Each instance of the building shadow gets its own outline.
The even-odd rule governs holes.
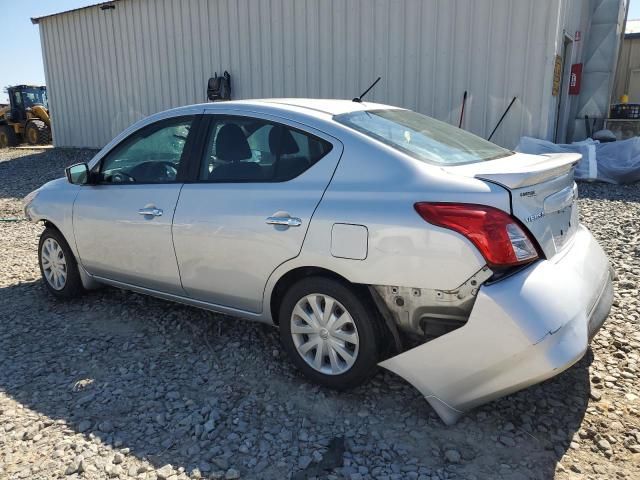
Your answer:
[[[390,373],[381,372],[368,383],[349,392],[338,393],[309,384],[291,365],[280,349],[276,330],[268,326],[218,315],[111,288],[94,291],[79,299],[60,303],[46,293],[41,280],[0,288],[0,390],[21,404],[52,419],[63,421],[71,430],[111,446],[130,449],[130,454],[152,463],[157,469],[167,463],[190,472],[195,468],[215,471],[234,466],[247,478],[310,478],[331,472],[349,477],[349,464],[366,454],[371,463],[403,466],[406,462],[427,472],[445,471],[459,477],[494,478],[498,472],[503,478],[550,478],[581,424],[588,402],[590,353],[576,365],[552,380],[471,411],[456,426],[446,427],[415,389]],[[323,458],[324,471],[318,471],[317,464],[301,465],[298,458],[317,450]],[[458,462],[446,461],[445,450],[454,448],[461,456]],[[516,463],[518,471],[502,472],[501,467]]]

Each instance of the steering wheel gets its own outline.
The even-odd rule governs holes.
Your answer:
[[[175,179],[177,175],[178,171],[177,166],[172,162],[168,161],[164,161],[162,162],[158,162],[165,165],[167,174],[167,177],[171,179]]]
[[[135,181],[152,182],[174,181],[177,175],[177,167],[172,161],[149,161],[140,164],[131,169],[129,174],[137,180]]]
[[[154,163],[154,169],[157,168],[158,176],[163,176],[168,180],[175,180],[177,173],[177,167],[173,162],[169,161],[159,161]],[[164,167],[164,171],[159,168],[160,167]]]
[[[122,171],[119,171],[114,173],[109,176],[109,182],[112,183],[116,183],[135,182],[135,178],[131,175],[127,173]]]

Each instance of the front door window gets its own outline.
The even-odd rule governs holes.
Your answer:
[[[158,122],[142,129],[134,134],[111,151],[101,162],[99,172],[99,183],[108,184],[172,183],[176,181],[188,135],[193,121],[193,117],[182,117],[175,119]]]

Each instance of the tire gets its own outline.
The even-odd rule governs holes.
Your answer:
[[[41,235],[38,248],[38,256],[40,269],[44,283],[50,293],[54,296],[61,299],[67,299],[77,297],[83,294],[85,291],[82,284],[76,260],[66,241],[61,233],[56,229],[48,226]],[[64,277],[63,281],[60,279]]]
[[[50,130],[45,123],[41,120],[33,120],[28,123],[26,127],[24,136],[27,142],[31,145],[42,145],[50,143]]]
[[[327,277],[309,277],[295,284],[284,294],[279,313],[279,325],[281,341],[285,350],[296,367],[314,382],[338,390],[345,390],[363,383],[375,374],[380,355],[383,331],[380,324],[379,315],[371,303],[364,300],[365,296],[357,295],[354,288],[345,283]],[[314,301],[319,312],[324,313],[333,299],[335,302],[330,310],[333,314],[326,323],[320,323],[315,327],[310,325],[320,315],[312,315]],[[335,346],[342,347],[341,351],[351,355],[352,361],[346,360]],[[300,350],[306,350],[310,343],[316,343],[316,348],[310,348],[305,354]],[[319,345],[323,345],[322,353],[318,355]],[[344,341],[348,338],[356,343]],[[307,334],[299,332],[311,332]]]
[[[7,125],[0,125],[0,148],[6,148],[15,146],[19,143],[16,135],[14,129]]]

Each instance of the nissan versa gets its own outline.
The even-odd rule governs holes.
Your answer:
[[[49,182],[25,198],[27,218],[46,225],[39,243],[39,265],[48,290],[56,297],[72,297],[103,283],[223,313],[278,325],[283,346],[295,365],[313,381],[337,389],[350,388],[368,379],[380,364],[415,385],[445,422],[452,423],[472,407],[554,376],[580,359],[610,310],[613,295],[611,267],[605,254],[587,229],[579,224],[574,168],[580,157],[574,154],[531,156],[512,152],[464,131],[409,110],[378,104],[335,100],[279,99],[214,103],[178,108],[139,121],[110,142],[89,162],[68,167],[65,178]]]

